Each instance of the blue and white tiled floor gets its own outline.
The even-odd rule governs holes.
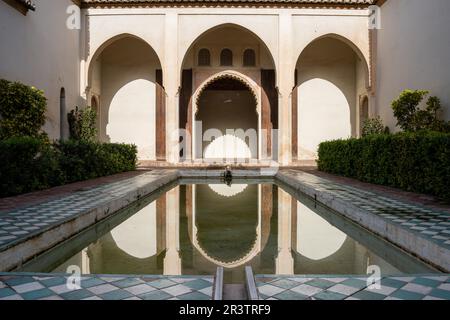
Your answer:
[[[385,277],[381,278],[381,285],[379,289],[369,289],[366,277],[349,276],[282,276],[260,275],[255,277],[260,299],[265,300],[450,300],[450,275],[428,275]]]
[[[14,274],[2,273],[0,277],[0,300],[211,300],[213,288],[213,277],[203,276],[178,276],[174,277],[158,276],[120,276],[98,275],[82,276],[79,290],[70,290],[67,284],[67,277],[62,275],[39,274]]]

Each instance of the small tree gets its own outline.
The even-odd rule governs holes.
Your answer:
[[[442,108],[440,100],[438,97],[432,96],[428,98],[425,109],[419,109],[419,105],[422,101],[430,92],[423,90],[406,90],[401,93],[400,97],[392,102],[392,108],[394,112],[394,116],[397,118],[397,124],[403,131],[410,132],[414,132],[422,130],[441,131],[448,131],[450,127],[448,123],[439,119]]]
[[[68,114],[68,119],[70,135],[71,139],[91,142],[95,141],[97,136],[96,121],[96,114],[95,110],[90,107],[86,107],[85,109],[81,110],[77,107]]]
[[[42,127],[45,123],[46,118],[45,115],[47,105],[47,101],[43,92],[33,87],[28,86],[18,82],[12,82],[2,79],[0,81],[0,141],[15,136],[26,136],[42,138],[46,138],[48,136],[42,131]]]
[[[385,127],[382,121],[380,116],[375,117],[377,118],[370,118],[366,120],[363,122],[362,133],[361,132],[362,137],[365,137],[370,135],[379,134],[385,134],[389,133],[389,128]]]

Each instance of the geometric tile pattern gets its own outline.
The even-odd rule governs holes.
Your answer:
[[[393,224],[397,224],[419,235],[432,241],[445,248],[450,248],[450,214],[447,212],[397,199],[378,193],[365,190],[342,183],[337,183],[312,175],[293,170],[286,170],[282,173],[300,179],[301,182],[314,188],[319,192],[324,191],[331,194],[338,199],[350,202],[354,205],[381,217]]]
[[[165,170],[157,170],[124,180],[86,189],[83,189],[66,196],[26,207],[0,213],[0,251],[28,237],[33,236],[73,218],[74,217],[97,207],[101,204],[107,203],[137,188],[156,180],[167,173]]]
[[[450,275],[435,275],[397,276],[399,277],[382,277],[379,288],[370,288],[366,277],[353,276],[349,277],[320,275],[322,276],[283,276],[257,275],[255,278],[260,300],[450,300]]]
[[[212,300],[213,277],[207,276],[177,276],[173,277],[159,276],[124,276],[96,275],[82,276],[79,289],[70,290],[67,284],[67,276],[47,274],[38,274],[26,273],[22,274],[8,273],[1,273],[0,278],[0,300],[208,300]]]

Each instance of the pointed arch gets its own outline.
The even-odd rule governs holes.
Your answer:
[[[152,50],[153,54],[157,57],[159,64],[162,69],[162,62],[161,58],[158,54],[154,49],[151,44],[144,39],[136,35],[129,33],[121,33],[110,38],[105,41],[97,48],[93,54],[88,57],[87,62],[87,80],[86,85],[88,90],[92,84],[92,78],[94,66],[93,64],[103,52],[105,49],[117,41],[126,38],[133,38],[143,42]]]

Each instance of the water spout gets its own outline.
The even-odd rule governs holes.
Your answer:
[[[227,166],[223,174],[223,178],[225,183],[229,186],[232,184],[233,175],[232,174],[231,167],[229,166]]]

